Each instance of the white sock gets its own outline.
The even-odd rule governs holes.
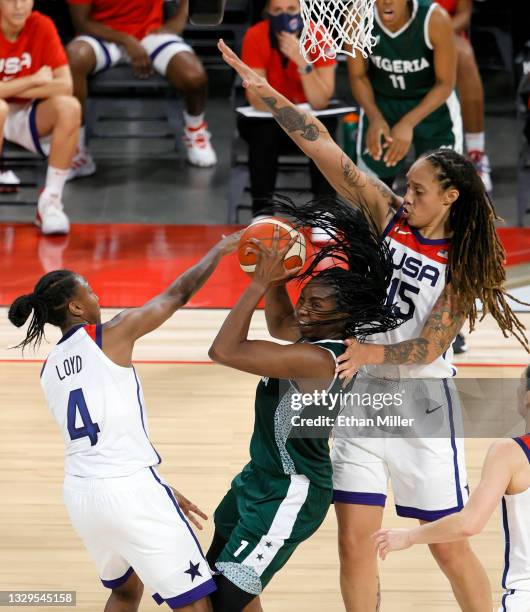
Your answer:
[[[466,133],[465,136],[466,147],[467,151],[474,151],[485,152],[485,132],[479,132],[477,133]]]
[[[69,173],[69,169],[60,169],[48,166],[47,172],[44,193],[48,195],[57,197],[60,201],[63,191],[66,180]]]
[[[183,114],[186,127],[191,129],[195,129],[199,127],[204,121],[204,113],[195,116],[189,114],[185,111],[183,111]]]

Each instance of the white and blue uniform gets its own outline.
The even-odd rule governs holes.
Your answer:
[[[187,44],[181,36],[169,33],[151,33],[139,41],[150,57],[154,69],[162,76],[166,76],[168,64],[175,55],[182,52],[194,53],[193,49]],[[75,38],[74,41],[82,41],[91,46],[96,58],[96,65],[94,69],[94,74],[98,73],[120,64],[129,64],[130,60],[124,47],[115,43],[106,41],[90,35],[83,34]]]
[[[461,428],[458,394],[451,378],[457,373],[451,362],[452,348],[427,366],[368,366],[359,370],[352,392],[386,392],[399,391],[404,401],[402,416],[413,416],[421,428],[407,430],[407,436],[386,436],[384,431],[377,430],[368,437],[361,437],[352,430],[350,434],[343,432],[334,437],[332,453],[334,477],[334,502],[381,506],[385,505],[389,480],[391,480],[397,515],[431,521],[461,510],[468,498],[467,475],[465,466],[463,442],[459,435]],[[400,208],[383,233],[391,252],[394,270],[387,301],[396,305],[405,321],[396,329],[369,337],[367,341],[382,344],[393,344],[418,337],[445,287],[450,240],[432,240],[424,238],[419,231],[409,225]]]
[[[512,495],[504,494],[502,501],[502,518],[505,537],[505,565],[502,580],[502,586],[505,590],[499,612],[528,612],[530,608],[530,488],[520,493]],[[521,448],[530,463],[530,434],[513,439]]]
[[[98,568],[102,583],[109,588],[118,588],[135,572],[160,604],[165,602],[173,608],[188,605],[215,590],[215,585],[199,545],[170,488],[154,468],[162,461],[149,440],[142,388],[134,368],[118,366],[102,352],[102,325],[79,325],[68,331],[50,353],[41,373],[41,383],[48,406],[59,426],[65,442],[65,474],[63,497],[72,523]]]

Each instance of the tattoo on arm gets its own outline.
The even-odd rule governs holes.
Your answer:
[[[395,344],[384,346],[384,363],[395,365],[407,365],[422,364],[426,363],[429,341],[424,338],[418,338]]]
[[[381,594],[380,579],[378,575],[377,578],[377,593],[376,608],[376,612],[380,612],[381,608]]]
[[[446,288],[436,303],[426,323],[422,332],[422,336],[427,336],[436,350],[443,353],[450,345],[464,323],[467,315],[466,311],[458,304],[455,298],[452,294],[451,288]]]
[[[386,216],[393,215],[399,204],[399,200],[390,188],[380,180],[374,177],[368,176],[357,167],[347,156],[343,156],[342,162],[344,185],[347,191],[352,194],[352,199],[356,195],[358,198],[358,190],[365,188],[369,185],[374,187],[388,204],[388,212]]]
[[[287,106],[280,108],[277,107],[277,100],[273,97],[263,97],[262,100],[270,108],[273,115],[280,125],[288,132],[300,131],[303,139],[310,141],[316,141],[319,137],[319,131],[317,125],[313,123],[306,123],[308,116],[304,113],[300,112],[294,108]]]
[[[391,345],[386,345],[384,351],[384,363],[396,365],[416,365],[430,363],[436,356],[444,353],[449,347],[464,323],[467,315],[466,311],[458,304],[450,286],[446,288],[438,299],[422,331],[421,337]]]

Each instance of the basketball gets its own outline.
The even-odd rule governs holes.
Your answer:
[[[249,274],[254,274],[256,263],[256,252],[246,252],[249,246],[256,247],[248,241],[253,237],[259,240],[267,247],[271,248],[274,235],[275,228],[279,226],[279,232],[278,249],[284,248],[293,237],[298,238],[286,254],[284,260],[284,266],[288,271],[301,266],[305,263],[306,255],[306,244],[304,235],[287,222],[276,218],[271,217],[261,219],[249,225],[240,238],[238,252],[240,265],[243,271]]]

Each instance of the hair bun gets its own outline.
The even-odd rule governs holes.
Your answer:
[[[20,327],[24,325],[29,317],[35,305],[35,294],[27,294],[17,297],[11,305],[8,312],[8,318],[11,323],[18,327]]]

